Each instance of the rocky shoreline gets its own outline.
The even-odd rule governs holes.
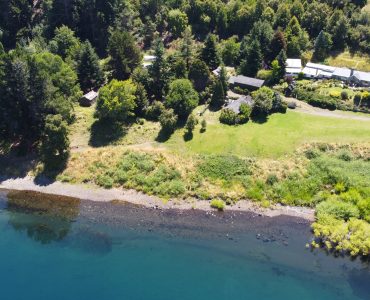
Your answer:
[[[164,210],[168,209],[191,210],[195,209],[209,212],[216,211],[210,205],[210,201],[193,199],[173,199],[166,201],[154,196],[150,196],[134,190],[128,190],[116,188],[107,190],[96,186],[86,184],[82,185],[69,184],[56,181],[54,182],[49,182],[46,180],[37,180],[32,177],[28,176],[23,178],[5,178],[0,181],[0,189],[8,190],[31,191],[48,194],[72,197],[80,199],[101,202],[125,202],[146,207]],[[311,221],[314,221],[314,210],[302,207],[295,207],[276,205],[270,208],[263,208],[257,204],[247,200],[239,200],[235,205],[226,206],[225,210],[230,211],[246,211],[269,217],[284,215],[301,218]]]

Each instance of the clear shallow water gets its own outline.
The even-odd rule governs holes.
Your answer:
[[[304,247],[310,237],[309,224],[299,219],[281,217],[272,219],[245,213],[208,214],[195,211],[187,212],[150,210],[128,205],[118,205],[59,199],[61,204],[56,204],[55,199],[37,198],[18,194],[9,200],[4,193],[0,193],[0,273],[1,299],[172,299],[301,299],[370,299],[370,278],[368,266],[362,262],[328,256],[322,251],[312,252]]]

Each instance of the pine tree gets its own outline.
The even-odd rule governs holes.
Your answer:
[[[128,79],[131,74],[136,67],[141,63],[142,56],[141,51],[136,42],[134,38],[130,33],[117,30],[115,30],[110,37],[108,47],[108,51],[111,57],[110,63],[113,73],[114,78],[121,79]]]
[[[224,93],[227,94],[228,88],[228,78],[226,68],[222,65],[220,70],[219,79],[222,85]]]
[[[315,41],[314,52],[313,56],[315,60],[320,61],[324,60],[327,56],[331,48],[332,44],[331,36],[327,33],[322,30],[319,34]]]
[[[165,52],[163,43],[159,38],[155,43],[155,47],[154,56],[156,57],[154,62],[149,68],[149,73],[151,80],[151,91],[154,97],[158,100],[162,101],[166,92],[168,88],[169,69],[164,53]]]
[[[279,54],[276,58],[277,62],[278,62],[279,70],[278,76],[279,78],[280,79],[284,77],[286,73],[286,65],[287,57],[286,53],[284,49],[282,49]]]
[[[269,49],[267,57],[268,62],[269,62],[275,59],[282,49],[283,50],[287,51],[287,42],[286,40],[283,32],[279,30],[276,30],[269,46]]]
[[[240,67],[240,72],[241,74],[246,76],[255,77],[262,64],[262,56],[259,42],[255,40],[253,40],[243,51],[241,64]]]
[[[180,53],[181,51],[181,56],[184,60],[185,61],[187,70],[189,70],[190,64],[190,62],[194,54],[194,43],[193,38],[190,27],[187,27],[184,32],[182,41],[181,46]]]
[[[216,42],[216,36],[212,34],[209,34],[206,39],[201,53],[201,57],[203,61],[207,64],[210,70],[212,70],[216,69],[219,65],[221,61],[219,55],[217,51]]]
[[[271,67],[272,72],[271,77],[271,83],[275,84],[276,83],[280,80],[281,76],[281,66],[280,68],[278,60],[274,60],[273,62],[272,60]]]
[[[210,104],[212,108],[218,109],[222,107],[224,105],[225,101],[225,94],[221,80],[217,80],[213,88],[213,92]]]
[[[83,45],[78,58],[77,67],[77,72],[81,88],[85,93],[89,90],[94,89],[99,87],[103,84],[104,80],[104,75],[99,63],[99,59],[96,53],[88,40]]]

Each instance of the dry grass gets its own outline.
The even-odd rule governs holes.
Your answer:
[[[354,56],[347,51],[335,56],[329,58],[325,61],[328,65],[333,66],[342,67],[353,68],[357,70],[364,71],[370,71],[370,56],[354,54]]]

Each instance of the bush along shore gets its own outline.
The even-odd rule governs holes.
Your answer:
[[[277,204],[316,208],[316,220],[312,226],[315,237],[311,247],[322,246],[333,252],[345,252],[355,256],[369,256],[370,249],[370,154],[368,145],[351,146],[347,145],[316,144],[304,147],[288,158],[275,161],[262,159],[242,158],[231,155],[214,155],[182,156],[171,152],[155,150],[142,151],[112,148],[73,153],[66,170],[57,178],[61,181],[73,183],[84,183],[89,182],[105,188],[120,187],[141,191],[149,195],[155,195],[165,199],[184,199],[192,197],[201,200],[211,200],[212,207],[221,210],[241,199],[247,199],[266,207]]]

